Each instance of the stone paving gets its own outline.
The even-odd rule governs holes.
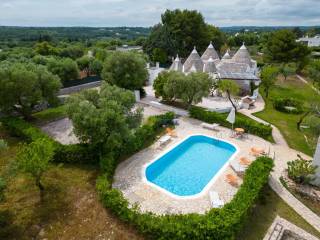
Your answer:
[[[230,129],[218,127],[218,131],[207,130],[200,127],[201,122],[187,117],[183,117],[179,119],[179,126],[175,127],[178,137],[173,139],[165,148],[161,149],[158,142],[131,157],[118,165],[114,178],[113,187],[120,189],[131,204],[138,203],[142,211],[150,211],[158,214],[173,213],[203,213],[211,209],[208,192],[212,190],[216,191],[225,202],[229,202],[237,191],[237,189],[228,184],[225,180],[227,173],[236,174],[229,165],[226,170],[221,173],[217,179],[204,194],[193,198],[181,198],[172,196],[147,183],[144,176],[144,166],[156,159],[164,152],[188,136],[196,134],[203,134],[229,141],[238,147],[240,151],[235,157],[235,162],[241,157],[246,157],[252,160],[255,158],[249,155],[250,147],[254,146],[262,149],[273,151],[270,143],[260,138],[250,135],[246,140],[241,140],[230,137],[231,133]],[[241,185],[242,179],[238,178]]]

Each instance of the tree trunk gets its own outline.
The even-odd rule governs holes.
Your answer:
[[[235,110],[236,114],[237,112],[237,108],[233,102],[231,98],[230,92],[228,90],[227,93],[228,98],[232,105]]]
[[[35,182],[36,180],[36,185],[39,189],[40,195],[40,202],[42,202],[44,197],[44,187],[41,182],[40,178],[36,178]]]
[[[308,111],[302,115],[297,123],[297,128],[300,132],[301,131],[300,126],[303,121],[311,112],[312,111]]]

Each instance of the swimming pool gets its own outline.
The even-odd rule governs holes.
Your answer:
[[[170,193],[178,196],[185,197],[196,195],[202,192],[211,181],[213,181],[218,172],[222,169],[233,155],[237,152],[237,148],[233,145],[224,141],[202,135],[195,135],[189,137],[146,167],[145,173],[147,181],[165,190]]]

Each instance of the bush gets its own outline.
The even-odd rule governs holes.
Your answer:
[[[88,145],[82,144],[65,145],[59,144],[56,149],[55,152],[54,158],[54,162],[63,163],[78,163],[93,164],[97,164],[99,160],[99,158],[97,154],[94,150],[90,149]]]
[[[292,98],[278,98],[273,101],[274,108],[279,111],[282,112],[295,114],[299,114],[303,112],[303,102],[300,101]],[[291,110],[286,108],[287,107],[292,107],[295,108]]]
[[[272,129],[270,125],[266,125],[261,123],[259,123],[244,116],[240,114],[237,114],[236,121],[234,125],[235,127],[239,127],[244,129],[248,132],[252,134],[256,135],[270,141],[271,139],[272,141]],[[231,124],[230,123],[226,121],[227,115],[225,114],[218,113],[209,111],[203,108],[194,106],[190,108],[189,113],[191,117],[195,118],[208,123],[218,123],[223,126],[226,127],[230,128]]]
[[[300,155],[297,156],[300,158],[293,161],[287,163],[288,169],[288,174],[289,178],[290,178],[297,183],[302,184],[308,184],[312,181],[317,168],[317,167],[312,165],[312,160],[307,160],[303,159]]]
[[[115,189],[112,189],[110,179],[113,179],[108,174],[100,176],[97,181],[97,189],[100,195],[101,200],[105,207],[110,209],[122,220],[130,223],[136,226],[142,233],[146,234],[155,239],[235,239],[236,234],[240,231],[247,217],[259,196],[262,189],[268,182],[268,177],[273,166],[273,160],[267,157],[261,157],[254,161],[245,173],[244,180],[238,192],[230,203],[226,204],[222,209],[213,209],[203,215],[197,214],[175,215],[164,215],[160,216],[150,213],[141,213],[136,206],[130,208],[128,202],[123,196],[121,192]]]
[[[0,139],[0,152],[7,149],[8,148],[8,144],[7,143],[4,139]]]

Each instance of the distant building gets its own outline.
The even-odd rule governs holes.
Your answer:
[[[119,51],[124,51],[122,52],[129,51],[136,51],[141,52],[143,51],[142,46],[134,46],[122,45],[121,47],[117,47],[116,50]]]
[[[200,56],[195,47],[190,55],[182,65],[182,63],[178,56],[176,58],[171,65],[170,70],[182,72],[186,74],[193,72],[207,72],[211,76],[216,79],[227,79],[236,81],[241,88],[243,92],[247,93],[251,90],[250,83],[252,82],[256,85],[260,85],[260,80],[258,76],[258,70],[256,61],[252,60],[248,51],[244,44],[240,48],[232,57],[228,50],[221,60],[213,45],[211,43],[201,57]]]
[[[309,47],[319,47],[320,45],[320,35],[316,35],[315,37],[308,37],[308,36],[298,39],[297,42],[300,42],[308,46]]]

